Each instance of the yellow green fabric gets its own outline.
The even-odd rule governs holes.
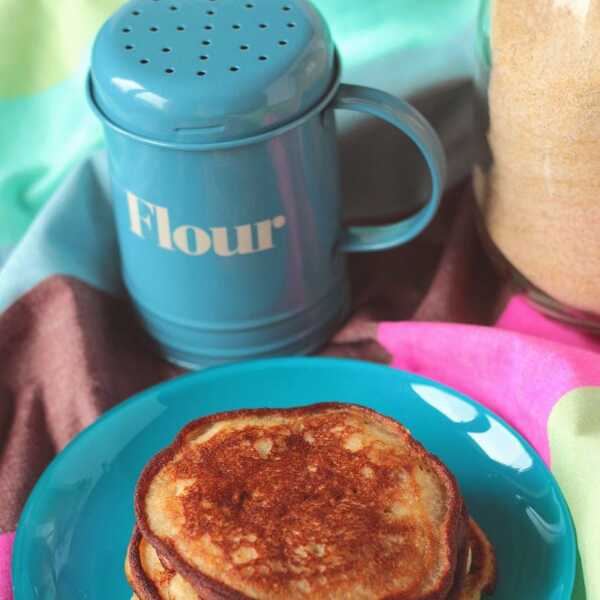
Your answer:
[[[598,499],[598,488],[600,484],[600,388],[580,388],[565,395],[555,406],[548,421],[548,429],[552,460],[552,469],[562,488],[577,526],[578,544],[585,580],[579,568],[578,579],[574,600],[585,600],[587,591],[587,599],[600,599],[600,515]]]
[[[124,3],[120,0],[0,0],[0,98],[11,98],[38,93],[70,77],[77,69],[92,36],[108,14]]]

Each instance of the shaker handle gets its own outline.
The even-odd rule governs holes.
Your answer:
[[[437,212],[446,181],[447,164],[445,153],[439,138],[427,120],[411,105],[387,93],[367,87],[342,84],[331,105],[335,109],[351,110],[365,113],[379,118],[398,128],[413,141],[422,153],[429,168],[432,180],[432,194],[427,204],[417,213],[401,221],[381,226],[358,226],[345,228],[340,246],[343,252],[368,252],[382,250],[406,244],[421,233],[429,224]]]

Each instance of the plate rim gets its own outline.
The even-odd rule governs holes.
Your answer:
[[[37,480],[28,497],[18,519],[13,546],[10,571],[12,582],[11,586],[16,600],[22,600],[18,594],[24,586],[19,586],[18,582],[22,580],[18,573],[18,564],[24,551],[26,533],[24,523],[28,522],[36,504],[45,487],[45,482],[64,461],[83,438],[94,434],[96,429],[129,407],[144,401],[145,397],[191,385],[197,380],[218,376],[229,371],[236,372],[259,369],[265,367],[272,368],[334,365],[344,368],[363,369],[384,372],[391,371],[405,378],[410,378],[416,382],[434,386],[448,392],[473,406],[480,412],[495,419],[522,443],[524,448],[544,470],[556,494],[560,509],[565,517],[566,538],[569,574],[567,582],[565,600],[571,599],[575,584],[578,552],[576,538],[576,531],[570,508],[558,481],[541,456],[526,438],[503,418],[477,400],[447,385],[425,376],[384,364],[354,359],[331,357],[284,357],[280,358],[261,359],[211,367],[204,370],[189,372],[151,386],[132,395],[114,406],[73,437],[45,468]]]

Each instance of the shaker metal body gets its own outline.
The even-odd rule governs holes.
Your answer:
[[[255,356],[306,353],[319,346],[346,315],[349,305],[344,255],[339,246],[342,212],[338,173],[336,129],[333,115],[317,113],[284,133],[231,148],[192,150],[150,144],[113,129],[107,129],[114,208],[118,227],[125,283],[150,333],[159,340],[168,357],[182,365],[212,364]]]

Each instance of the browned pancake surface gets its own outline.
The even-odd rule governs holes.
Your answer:
[[[284,411],[243,411],[204,418],[186,427],[172,446],[155,458],[143,472],[136,494],[136,514],[144,537],[200,592],[210,598],[252,598],[291,600],[295,598],[445,599],[453,582],[458,548],[463,544],[464,530],[463,504],[453,477],[441,463],[425,451],[400,424],[363,407],[331,404]]]
[[[468,544],[471,550],[467,567],[468,572],[461,587],[461,593],[458,597],[458,600],[479,600],[483,594],[489,595],[493,594],[496,585],[497,573],[497,565],[494,550],[489,540],[485,534],[474,520],[470,519],[469,523]]]
[[[157,554],[155,550],[142,536],[136,526],[127,551],[125,571],[129,584],[139,600],[204,600],[166,561]]]

